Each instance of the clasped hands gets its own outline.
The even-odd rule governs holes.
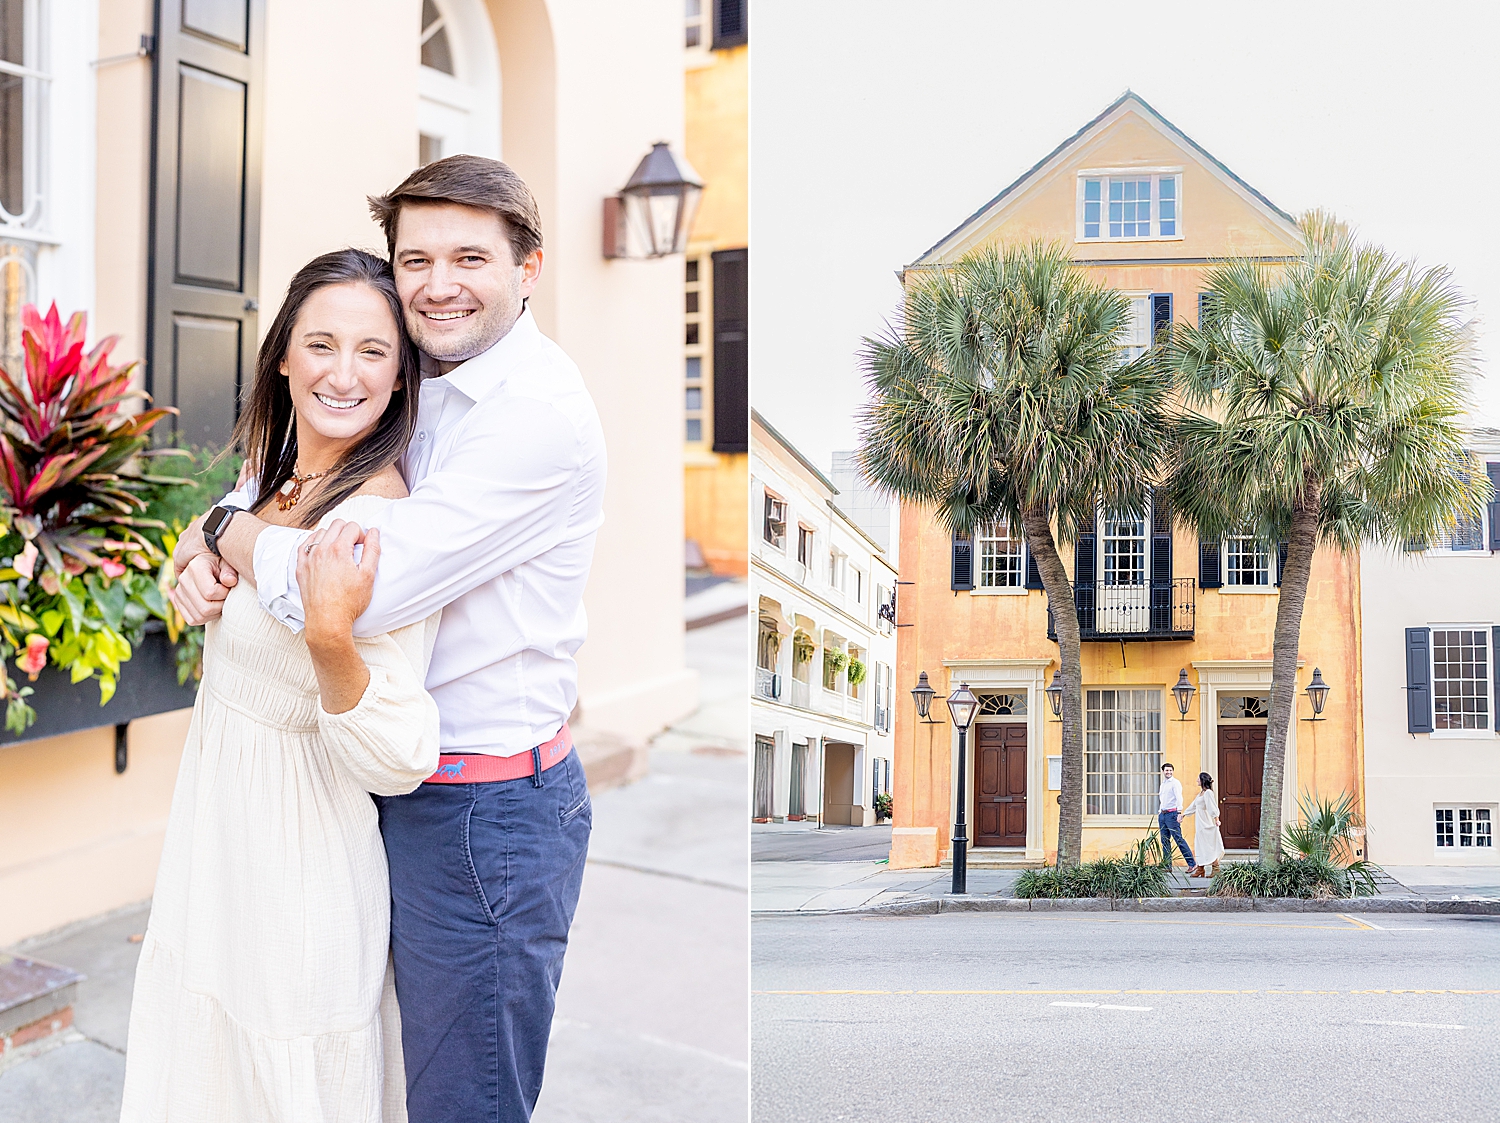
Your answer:
[[[299,547],[295,572],[303,603],[304,624],[310,643],[324,638],[352,636],[353,621],[368,607],[380,554],[379,531],[373,528],[365,532],[357,523],[335,519],[325,528],[315,529]],[[197,519],[181,537],[173,557],[178,580],[170,598],[188,625],[199,625],[220,617],[227,594],[241,580],[235,568],[209,551]],[[362,553],[356,556],[356,547],[362,547]]]

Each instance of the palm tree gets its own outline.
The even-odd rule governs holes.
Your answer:
[[[1076,866],[1081,855],[1084,772],[1080,629],[1076,605],[1053,530],[1065,543],[1093,524],[1100,504],[1113,511],[1141,512],[1148,487],[1159,481],[1170,423],[1165,407],[1169,383],[1149,359],[1122,365],[1118,342],[1131,314],[1126,298],[1087,279],[1060,246],[1039,244],[975,250],[951,266],[909,279],[900,325],[866,343],[862,359],[873,397],[860,417],[862,466],[870,480],[908,502],[928,506],[948,531],[967,534],[1002,518],[1022,531],[1052,606],[1059,649],[1062,688],[1062,791],[1058,851],[1059,867]]]
[[[1357,244],[1349,230],[1324,213],[1314,211],[1303,218],[1304,256],[1278,267],[1245,259],[1225,261],[1208,272],[1205,322],[1197,329],[1179,324],[1162,352],[1167,368],[1175,374],[1185,412],[1179,422],[1178,465],[1172,487],[1176,510],[1208,540],[1249,529],[1268,543],[1286,543],[1274,637],[1272,685],[1264,763],[1260,835],[1262,860],[1280,860],[1286,740],[1294,709],[1300,629],[1313,556],[1320,544],[1351,552],[1363,541],[1396,545],[1442,532],[1461,514],[1477,515],[1489,486],[1464,449],[1463,420],[1474,361],[1460,297],[1444,268],[1419,269],[1374,246]]]

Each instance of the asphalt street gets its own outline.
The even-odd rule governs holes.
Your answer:
[[[751,857],[754,862],[777,861],[818,861],[831,862],[884,861],[889,857],[892,829],[889,825],[860,827],[826,825],[819,829],[810,823],[788,823],[784,824],[753,824],[751,828]]]
[[[752,922],[752,1118],[816,1123],[880,1116],[909,1123],[930,1120],[1203,1120],[1469,1120],[1500,1119],[1500,917],[1289,914],[1283,917],[1221,919],[1056,913],[761,917]]]

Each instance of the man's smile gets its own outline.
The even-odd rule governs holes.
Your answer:
[[[429,310],[423,310],[420,314],[428,319],[440,321],[446,321],[464,318],[473,314],[477,309],[460,309],[447,311]]]

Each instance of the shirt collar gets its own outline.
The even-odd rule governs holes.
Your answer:
[[[502,385],[516,365],[534,352],[540,339],[540,332],[528,307],[508,332],[488,350],[456,367],[440,379],[476,403]]]

